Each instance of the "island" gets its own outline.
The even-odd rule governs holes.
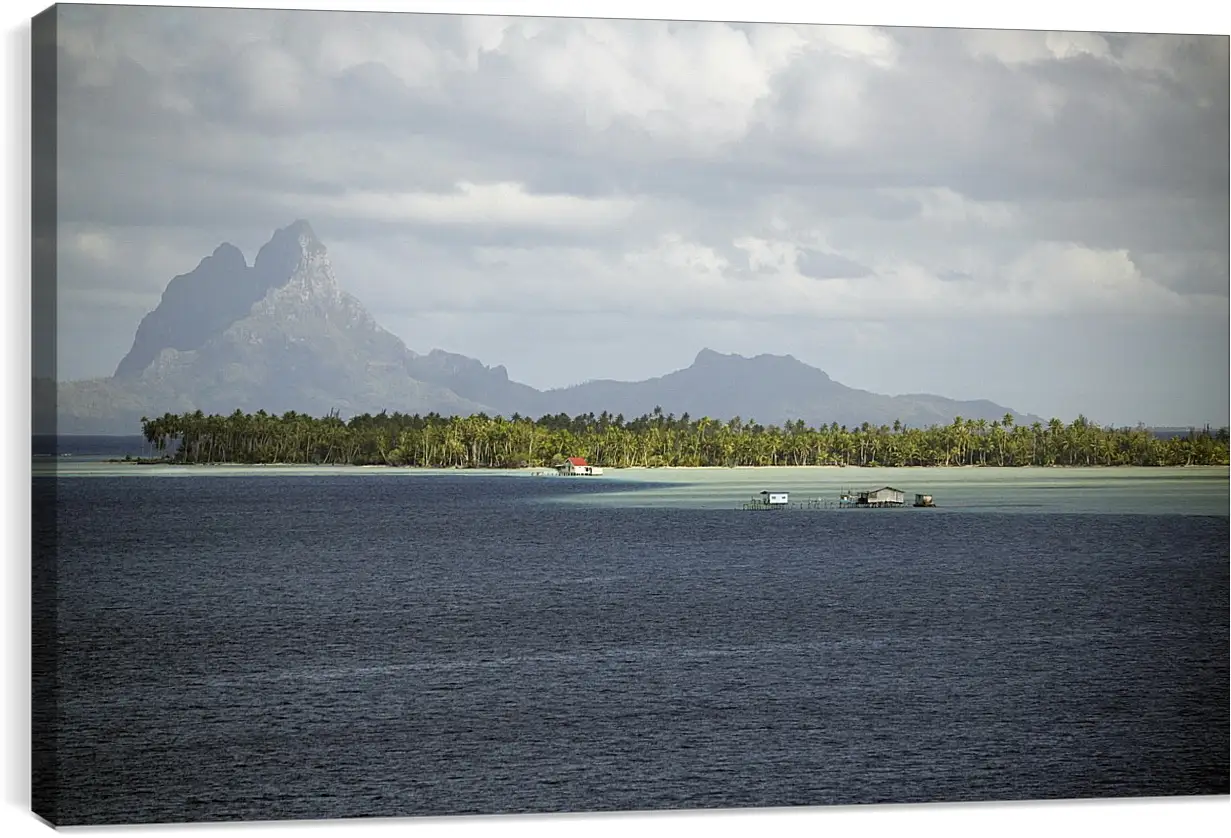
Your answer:
[[[293,412],[276,415],[262,411],[207,415],[200,411],[142,419],[142,432],[151,450],[130,463],[220,464],[287,464],[506,469],[552,466],[577,456],[594,466],[614,468],[780,466],[911,467],[1184,466],[1228,465],[1228,429],[1194,429],[1164,436],[1142,426],[1130,428],[1102,427],[1081,416],[1067,424],[1057,419],[1019,427],[1008,413],[1001,421],[954,419],[951,423],[918,428],[901,424],[809,427],[802,420],[767,426],[737,417],[725,421],[654,411],[631,420],[608,414],[513,416],[365,413],[344,421],[336,411],[320,418]]]

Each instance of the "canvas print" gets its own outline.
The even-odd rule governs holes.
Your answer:
[[[55,826],[1228,795],[1228,40],[1227,36],[58,4],[33,19],[33,811]]]

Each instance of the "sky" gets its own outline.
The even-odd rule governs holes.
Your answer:
[[[850,386],[890,394],[928,392],[955,398],[986,398],[1027,414],[1121,424],[1181,425],[1229,422],[1229,56],[1227,36],[324,12],[128,6],[64,6],[59,31],[58,378],[110,376],[167,283],[228,241],[251,259],[276,228],[305,217],[329,250],[338,282],[417,353],[439,348],[507,366],[511,378],[545,389],[600,378],[642,380],[688,366],[701,348],[740,354],[790,354]]]

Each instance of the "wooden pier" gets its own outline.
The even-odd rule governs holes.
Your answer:
[[[905,493],[892,487],[884,487],[880,489],[861,491],[847,490],[842,492],[837,500],[826,498],[813,498],[803,501],[790,501],[786,492],[762,492],[760,497],[755,497],[739,505],[736,509],[752,511],[779,509],[805,510],[896,508],[906,507]],[[932,495],[917,493],[912,507],[936,507]]]
[[[800,510],[817,510],[838,508],[837,502],[827,499],[817,498],[771,505],[760,499],[755,498],[741,504],[737,509],[746,510],[779,510],[783,509]]]

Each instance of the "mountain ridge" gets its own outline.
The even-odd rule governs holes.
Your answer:
[[[171,279],[155,308],[140,321],[131,347],[111,377],[54,383],[56,410],[52,415],[39,402],[48,398],[50,382],[35,383],[35,433],[138,433],[141,417],[184,412],[230,413],[235,410],[350,415],[382,412],[509,415],[608,413],[641,416],[659,408],[670,413],[728,421],[736,416],[768,425],[800,420],[810,425],[902,424],[913,426],[948,423],[956,416],[995,421],[1010,413],[1018,422],[1040,419],[984,400],[962,401],[929,394],[889,396],[847,387],[791,355],[761,354],[749,357],[702,348],[690,366],[640,381],[594,380],[544,391],[510,379],[507,368],[436,348],[420,355],[379,324],[358,299],[342,289],[334,276],[327,249],[304,218],[274,231],[250,265],[240,250],[225,241],[191,271]]]
[[[899,421],[908,426],[949,423],[957,416],[999,422],[1007,413],[1017,421],[1034,422],[1041,418],[984,400],[957,400],[930,394],[892,396],[861,390],[836,382],[822,370],[806,364],[791,355],[760,354],[749,357],[702,348],[691,366],[643,381],[629,382],[602,379],[549,391],[565,413],[584,412],[587,404],[601,403],[608,412],[642,416],[657,406],[666,411],[728,420],[736,416],[769,424],[803,420],[806,424],[879,425]]]

